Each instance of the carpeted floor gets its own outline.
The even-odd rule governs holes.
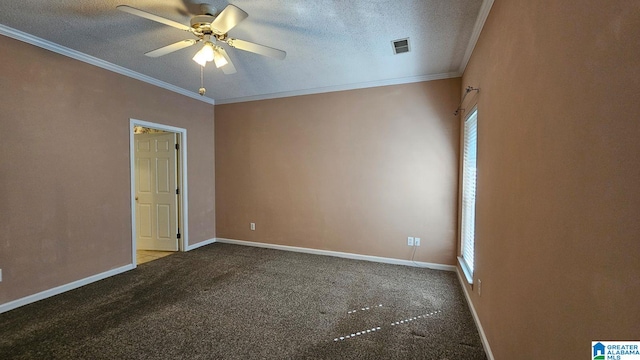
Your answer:
[[[439,359],[443,360],[486,359],[479,337],[455,273],[425,269],[217,243],[186,253],[179,253],[141,265],[136,269],[0,315],[0,359]]]

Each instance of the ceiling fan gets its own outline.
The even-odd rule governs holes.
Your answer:
[[[228,32],[249,16],[246,12],[236,6],[229,4],[216,16],[216,8],[208,4],[200,4],[201,15],[193,16],[190,21],[190,26],[126,5],[118,5],[117,9],[131,14],[185,31],[189,32],[198,38],[196,39],[187,39],[144,53],[150,57],[159,57],[193,45],[199,42],[203,42],[203,46],[192,59],[203,67],[209,62],[213,61],[217,68],[222,68],[223,73],[228,74],[237,73],[226,51],[219,43],[225,43],[234,48],[282,60],[286,57],[286,52],[281,50],[243,40],[228,37]]]

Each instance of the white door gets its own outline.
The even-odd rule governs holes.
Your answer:
[[[176,133],[152,133],[150,134],[135,134],[135,163],[136,219],[137,249],[144,250],[178,251],[177,225],[176,164]]]

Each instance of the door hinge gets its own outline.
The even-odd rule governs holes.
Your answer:
[[[179,150],[180,147],[178,143],[175,144],[175,149],[178,150]]]
[[[177,239],[180,239],[181,237],[181,235],[178,231],[177,235]]]
[[[180,193],[180,191],[178,187],[176,190],[176,194],[179,195]]]

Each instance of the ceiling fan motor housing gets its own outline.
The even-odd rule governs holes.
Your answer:
[[[215,16],[217,13],[217,8],[212,5],[204,3],[200,4],[200,10],[201,14],[206,15]]]
[[[198,15],[191,18],[190,25],[194,30],[196,34],[207,35],[217,32],[211,28],[211,23],[215,20],[215,16],[207,15]]]

